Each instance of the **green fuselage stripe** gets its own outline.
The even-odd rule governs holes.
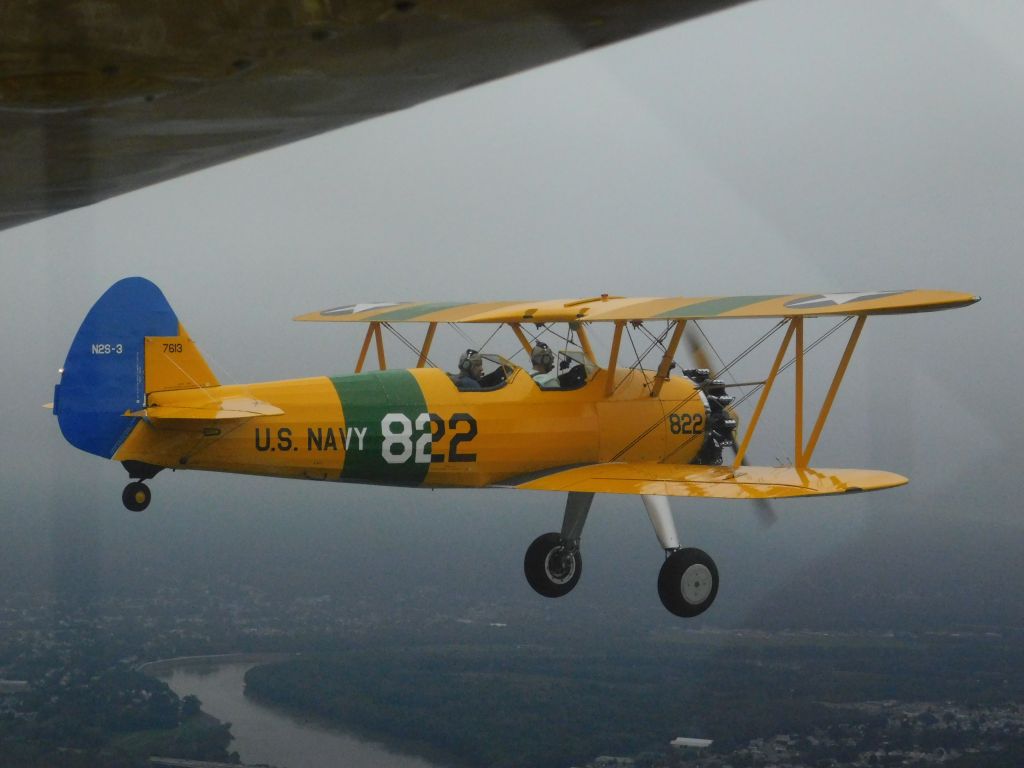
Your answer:
[[[350,438],[340,479],[415,485],[423,483],[430,465],[416,461],[415,450],[405,460],[401,460],[406,445],[415,445],[415,440],[423,431],[415,429],[417,419],[427,411],[424,395],[413,375],[406,370],[395,370],[364,373],[330,379],[338,394],[344,416],[346,433],[353,434],[362,433],[362,441]],[[401,414],[408,421],[391,417],[390,433],[393,438],[387,447],[392,462],[385,459],[385,438],[383,422],[387,414]],[[397,441],[393,436],[401,434],[405,423],[413,430]]]

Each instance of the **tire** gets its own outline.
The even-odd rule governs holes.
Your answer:
[[[658,594],[665,608],[676,616],[691,618],[701,614],[709,608],[714,601],[719,588],[719,575],[714,561],[702,550],[693,547],[674,551],[665,561],[658,576]]]
[[[122,495],[122,500],[126,509],[135,512],[141,512],[147,508],[151,500],[151,492],[147,485],[141,482],[136,481],[128,484],[125,488]]]
[[[559,533],[551,532],[538,537],[527,550],[524,560],[524,570],[527,581],[536,592],[545,597],[554,598],[563,596],[571,591],[579,581],[582,571],[582,557],[578,549],[571,552],[567,552]]]

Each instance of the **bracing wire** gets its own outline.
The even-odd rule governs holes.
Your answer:
[[[786,320],[780,320],[777,324],[767,331],[738,355],[715,375],[719,377],[730,371],[733,367],[750,354],[773,335],[786,324]]]
[[[217,403],[219,401],[210,394],[207,387],[205,387],[198,382],[189,372],[175,361],[175,360],[165,353],[161,353],[169,362],[183,374],[199,389],[204,393],[211,402]]]
[[[715,375],[720,376],[727,372],[772,336],[788,322],[781,319],[777,324],[767,331],[732,360],[720,371]],[[639,434],[615,455],[611,460],[616,461],[661,425],[662,419],[660,418]],[[853,317],[847,316],[805,348],[805,355],[834,333]],[[692,394],[677,403],[666,416],[677,411],[699,394],[700,389],[696,389]],[[677,446],[667,454],[665,458],[677,452],[694,440],[698,435],[692,435]],[[734,404],[733,408],[739,405],[765,385],[761,382]],[[795,363],[795,357],[780,369],[779,373],[788,368]]]
[[[409,340],[389,323],[382,323],[382,326],[389,331],[408,349],[418,358],[422,353],[422,348],[417,347],[414,343]],[[438,367],[434,361],[428,356],[425,361],[429,366]]]
[[[480,348],[481,350],[485,349],[490,342],[496,335],[502,326],[500,323],[488,337]]]
[[[478,349],[479,345],[466,333],[461,329],[461,324],[449,322],[448,325],[456,331],[464,340],[468,342],[471,348]]]
[[[695,319],[692,324],[703,339],[708,348],[710,349],[721,366],[725,366],[725,362],[721,355],[712,343],[710,338]],[[736,382],[735,377],[731,373],[729,374],[732,381],[731,386],[744,388],[751,385],[742,383]]]
[[[810,344],[804,348],[804,356],[836,332],[853,318],[853,315],[845,317],[836,323],[833,327],[823,334]],[[767,382],[760,382],[753,387],[750,391],[746,393],[735,403],[733,407],[739,406],[762,388],[764,387]],[[776,375],[780,374],[796,363],[796,355],[787,362],[781,366]]]
[[[639,326],[639,329],[657,346],[664,350],[665,347],[663,342],[668,333],[668,331],[671,326],[667,324],[665,329],[660,336],[655,337],[645,325]],[[653,349],[652,345],[651,349]]]
[[[210,353],[207,351],[202,354],[212,366],[211,370],[215,370],[221,372],[222,376],[218,376],[218,379],[225,378],[230,384],[238,384],[238,379]],[[195,345],[197,353],[200,351],[197,344]],[[243,385],[246,391],[248,391],[248,385]]]
[[[645,385],[649,385],[646,375],[646,371],[642,367],[642,360],[657,346],[661,344],[668,332],[668,327],[659,338],[656,338],[648,332],[648,334],[653,341],[641,355],[637,350],[628,326],[626,326],[627,337],[633,349],[635,357],[635,361],[629,368],[629,372],[615,387],[613,392],[617,391],[637,370],[640,370],[645,379]],[[643,325],[636,326],[642,329]]]
[[[637,370],[639,370],[644,379],[645,386],[649,386],[649,382],[646,373],[641,364],[642,360],[649,352],[652,347],[648,347],[643,356],[639,355],[638,351],[628,324],[625,329],[631,346],[636,357],[636,362],[630,368],[630,374],[621,381],[619,386],[621,386],[629,376]]]

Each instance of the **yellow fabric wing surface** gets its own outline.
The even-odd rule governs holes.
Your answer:
[[[811,468],[804,469],[748,466],[735,469],[725,466],[672,465],[655,463],[620,463],[589,465],[560,471],[511,485],[517,489],[676,496],[731,499],[763,499],[828,495],[877,490],[899,486],[908,482],[906,477],[880,470]]]
[[[578,320],[597,321],[807,317],[833,315],[897,314],[940,310],[966,306],[980,300],[977,296],[960,292],[929,290],[900,290],[847,293],[706,297],[630,298],[610,296],[526,302],[497,302],[481,303],[435,302],[365,303],[340,306],[298,316],[294,320],[306,322],[445,322],[462,323],[561,322]]]

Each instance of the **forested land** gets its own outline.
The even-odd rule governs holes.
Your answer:
[[[493,643],[448,645],[418,644],[352,648],[250,670],[246,678],[247,695],[412,751],[466,765],[558,767],[584,763],[601,754],[632,754],[661,749],[676,735],[715,739],[715,749],[730,751],[754,738],[783,733],[825,732],[839,725],[870,724],[874,716],[855,707],[835,706],[869,701],[960,702],[966,707],[1024,701],[1024,657],[1019,639],[987,638],[670,633],[634,642],[590,638],[578,648],[569,642],[551,646]]]

